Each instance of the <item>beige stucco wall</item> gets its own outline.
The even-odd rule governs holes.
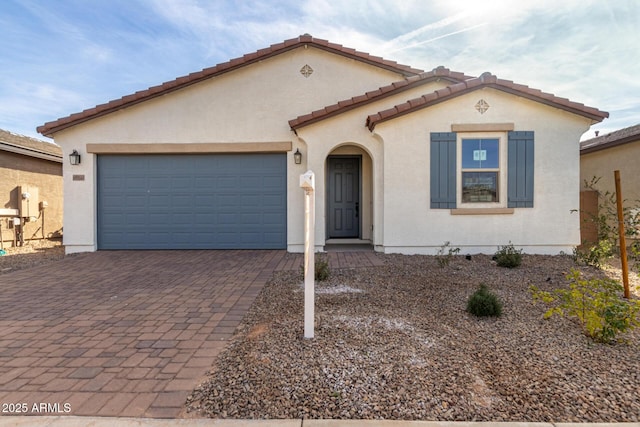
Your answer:
[[[403,117],[379,124],[374,131],[383,140],[384,154],[384,236],[382,243],[384,252],[423,253],[435,253],[446,241],[468,253],[480,252],[494,253],[499,245],[512,243],[530,253],[550,253],[569,252],[580,243],[579,216],[571,211],[579,209],[579,137],[589,128],[590,120],[572,114],[489,88],[485,88]],[[501,123],[512,122],[516,131],[535,131],[534,208],[516,208],[512,214],[488,215],[453,215],[449,209],[430,209],[429,141],[431,132],[450,132],[452,124],[479,123]],[[474,107],[479,99],[484,99],[491,107],[482,115]],[[506,131],[500,139],[506,143]]]
[[[639,171],[640,151],[640,140],[633,142],[582,155],[580,157],[581,173],[580,171],[581,183],[584,187],[584,181],[590,181],[595,177],[599,177],[600,179],[596,186],[601,192],[608,192],[615,193],[614,170],[620,170],[622,192],[623,198],[627,200],[630,205],[638,205],[639,202],[634,203],[633,201],[640,201],[640,175]]]
[[[316,220],[319,224],[315,231],[316,249],[321,250],[327,238],[326,231],[326,169],[328,156],[335,154],[344,154],[346,149],[351,154],[361,154],[363,159],[362,232],[362,239],[371,242],[375,247],[383,246],[383,223],[385,190],[383,141],[375,134],[371,133],[365,125],[367,116],[446,86],[446,82],[434,81],[361,107],[301,128],[297,130],[298,142],[312,148],[304,152],[305,166],[316,174]],[[303,249],[303,235],[291,236],[290,251],[299,251]],[[367,165],[370,161],[370,173]]]
[[[314,48],[302,47],[266,60],[153,99],[114,113],[75,126],[54,134],[55,140],[63,149],[64,159],[75,148],[83,156],[81,165],[75,166],[64,163],[65,205],[65,244],[68,253],[96,250],[96,155],[87,152],[85,144],[108,144],[121,143],[144,144],[173,143],[183,144],[200,143],[293,142],[292,149],[288,154],[288,246],[292,247],[302,242],[303,224],[303,193],[299,186],[299,176],[309,168],[308,147],[289,128],[288,121],[298,116],[401,79],[401,75]],[[297,148],[305,154],[301,165],[294,165],[292,154]],[[304,65],[310,65],[314,71],[308,79],[299,72]]]
[[[26,222],[24,226],[24,240],[58,237],[62,235],[63,219],[63,195],[62,166],[59,162],[41,159],[0,150],[0,208],[20,209],[21,197],[18,189],[22,186],[29,187],[35,196],[31,201],[29,214],[32,218],[30,222]],[[1,221],[2,233],[2,238],[6,245],[13,243],[15,229],[4,217]],[[42,211],[39,207],[39,202],[47,202],[48,206]]]

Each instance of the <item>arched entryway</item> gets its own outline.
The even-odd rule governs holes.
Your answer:
[[[327,156],[325,165],[326,177],[326,192],[325,196],[326,216],[326,239],[329,244],[342,242],[371,244],[373,219],[372,208],[373,204],[372,173],[372,160],[370,155],[361,147],[354,145],[343,145],[336,148]]]

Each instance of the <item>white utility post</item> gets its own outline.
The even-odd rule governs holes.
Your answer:
[[[315,265],[314,256],[315,246],[314,242],[315,224],[315,174],[310,170],[300,176],[300,187],[304,189],[305,193],[305,210],[304,235],[305,239],[304,248],[304,284],[305,288],[304,299],[304,338],[309,339],[314,337],[314,307],[315,291],[314,287],[315,275]]]

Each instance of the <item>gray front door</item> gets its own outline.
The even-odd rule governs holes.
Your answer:
[[[336,156],[328,158],[328,187],[327,191],[328,219],[328,238],[360,238],[360,158]]]

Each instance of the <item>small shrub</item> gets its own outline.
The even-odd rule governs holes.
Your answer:
[[[314,273],[314,280],[319,281],[323,281],[327,279],[330,275],[330,271],[328,261],[324,257],[316,255],[315,254]],[[300,266],[300,271],[304,281],[304,265]]]
[[[454,255],[456,255],[460,252],[460,248],[458,247],[455,248],[449,247],[450,243],[448,240],[440,248],[437,253],[436,258],[438,265],[442,268],[448,266]]]
[[[605,240],[603,239],[592,245],[574,249],[574,258],[577,264],[589,265],[601,269],[603,262],[610,258],[614,255],[614,249],[613,243],[609,240]]]
[[[509,245],[499,246],[497,251],[494,256],[498,266],[503,267],[510,268],[514,268],[520,265],[522,261],[522,250],[516,250],[512,243],[510,241]]]
[[[489,291],[486,285],[481,284],[479,288],[475,293],[471,295],[467,302],[467,312],[479,317],[493,316],[498,317],[502,315],[502,303],[496,295]]]
[[[534,301],[539,301],[552,306],[544,315],[545,320],[556,314],[563,316],[576,317],[579,321],[585,334],[597,342],[610,343],[615,341],[619,333],[630,331],[639,326],[640,300],[626,300],[620,297],[624,287],[618,282],[610,278],[588,280],[583,278],[579,271],[572,269],[567,278],[570,282],[570,289],[557,289],[552,292],[542,291],[532,285],[531,290]]]
[[[324,281],[329,277],[330,273],[328,262],[325,258],[316,257],[315,262],[315,280],[320,281]]]
[[[635,270],[640,276],[640,241],[637,241],[632,243],[629,249],[630,249],[630,253],[629,257],[633,265],[632,269]]]

